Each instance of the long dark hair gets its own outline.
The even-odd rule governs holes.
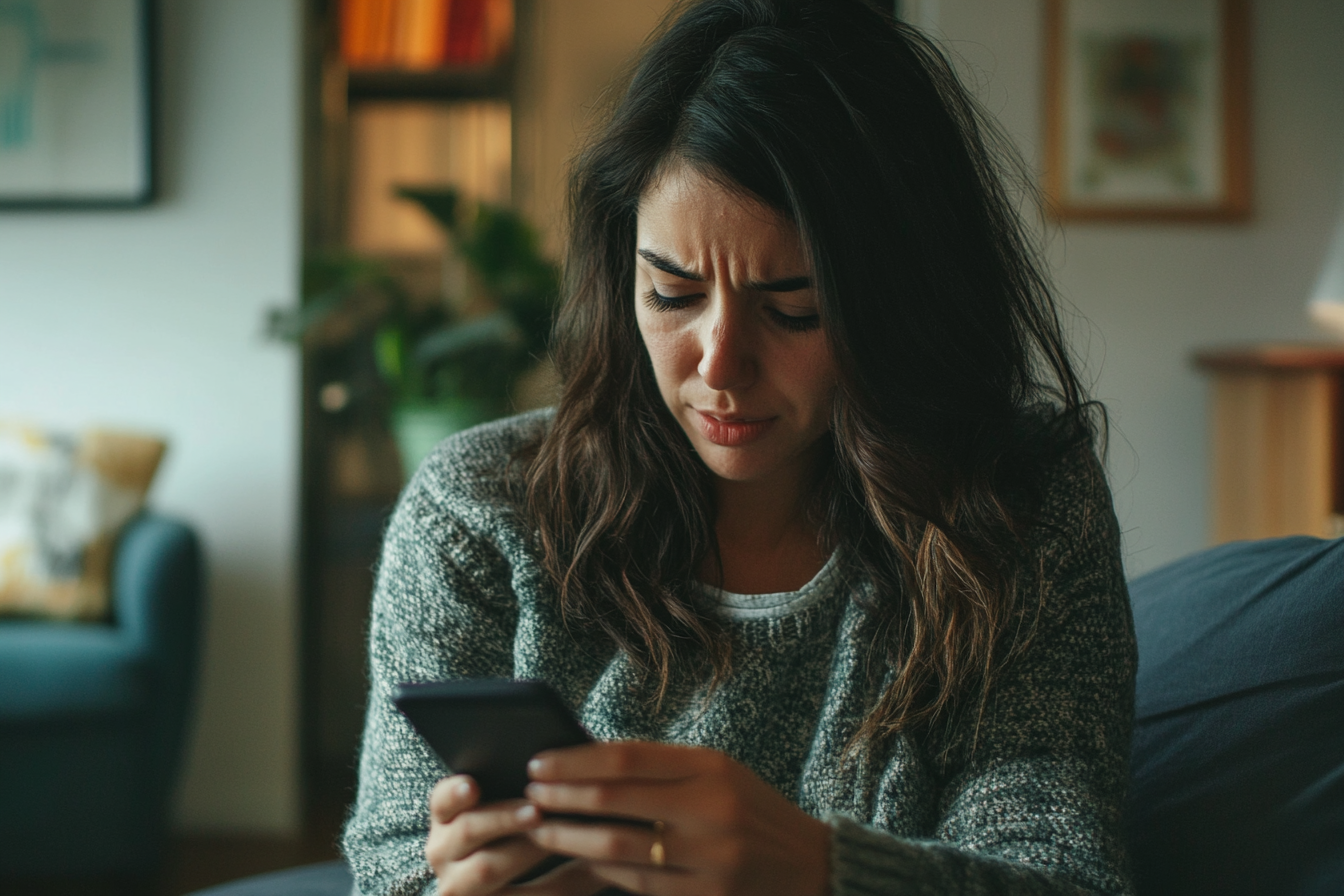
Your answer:
[[[1015,159],[932,42],[862,0],[705,0],[677,11],[648,44],[606,124],[573,167],[565,298],[557,324],[555,358],[565,386],[553,424],[529,460],[527,500],[567,620],[600,629],[657,680],[660,700],[678,663],[707,657],[719,681],[732,664],[725,626],[695,595],[695,572],[716,550],[710,477],[661,399],[635,321],[634,275],[636,216],[640,196],[669,164],[682,164],[773,207],[797,225],[811,257],[821,319],[839,370],[829,458],[814,508],[826,547],[843,546],[855,569],[873,582],[877,658],[888,682],[856,738],[861,741],[950,717],[987,687],[1025,641],[1034,598],[1020,587],[1024,540],[1043,492],[1047,452],[1095,440],[1086,397],[1071,365],[1047,279],[1007,190],[1004,159]],[[1046,405],[1054,424],[1033,426]]]

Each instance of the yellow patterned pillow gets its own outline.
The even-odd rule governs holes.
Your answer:
[[[24,615],[86,620],[106,617],[109,609],[109,578],[113,547],[119,530],[139,510],[166,447],[162,440],[142,435],[95,430],[74,437],[44,432],[39,429],[0,422],[0,615]]]

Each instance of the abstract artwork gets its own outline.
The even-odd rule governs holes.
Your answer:
[[[0,207],[116,206],[142,204],[152,196],[150,46],[150,0],[0,0]]]
[[[1065,218],[1160,220],[1236,219],[1249,213],[1247,90],[1247,10],[1242,0],[1047,0],[1046,189],[1055,212]]]

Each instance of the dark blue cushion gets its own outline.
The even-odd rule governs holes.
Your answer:
[[[350,896],[353,886],[351,874],[343,862],[335,861],[260,875],[198,891],[189,896]]]
[[[1218,894],[1344,894],[1344,542],[1297,537],[1225,545],[1195,554],[1130,582],[1140,657],[1131,783],[1127,820],[1139,896]]]

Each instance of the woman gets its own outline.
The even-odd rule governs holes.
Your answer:
[[[651,42],[603,132],[576,163],[565,301],[558,325],[556,359],[565,384],[558,410],[491,424],[447,441],[413,478],[388,531],[371,624],[372,689],[356,805],[343,841],[362,893],[593,893],[612,887],[639,894],[1120,893],[1128,890],[1119,830],[1136,658],[1110,498],[1094,454],[1095,426],[1065,349],[1049,289],[1001,184],[978,113],[936,48],[861,0],[709,0],[689,7]],[[511,676],[550,681],[600,742],[535,758],[526,802],[480,806],[471,780],[448,776],[388,702],[395,682]],[[530,884],[509,885],[551,855],[575,857]],[[645,825],[584,824],[553,813],[629,816]]]

